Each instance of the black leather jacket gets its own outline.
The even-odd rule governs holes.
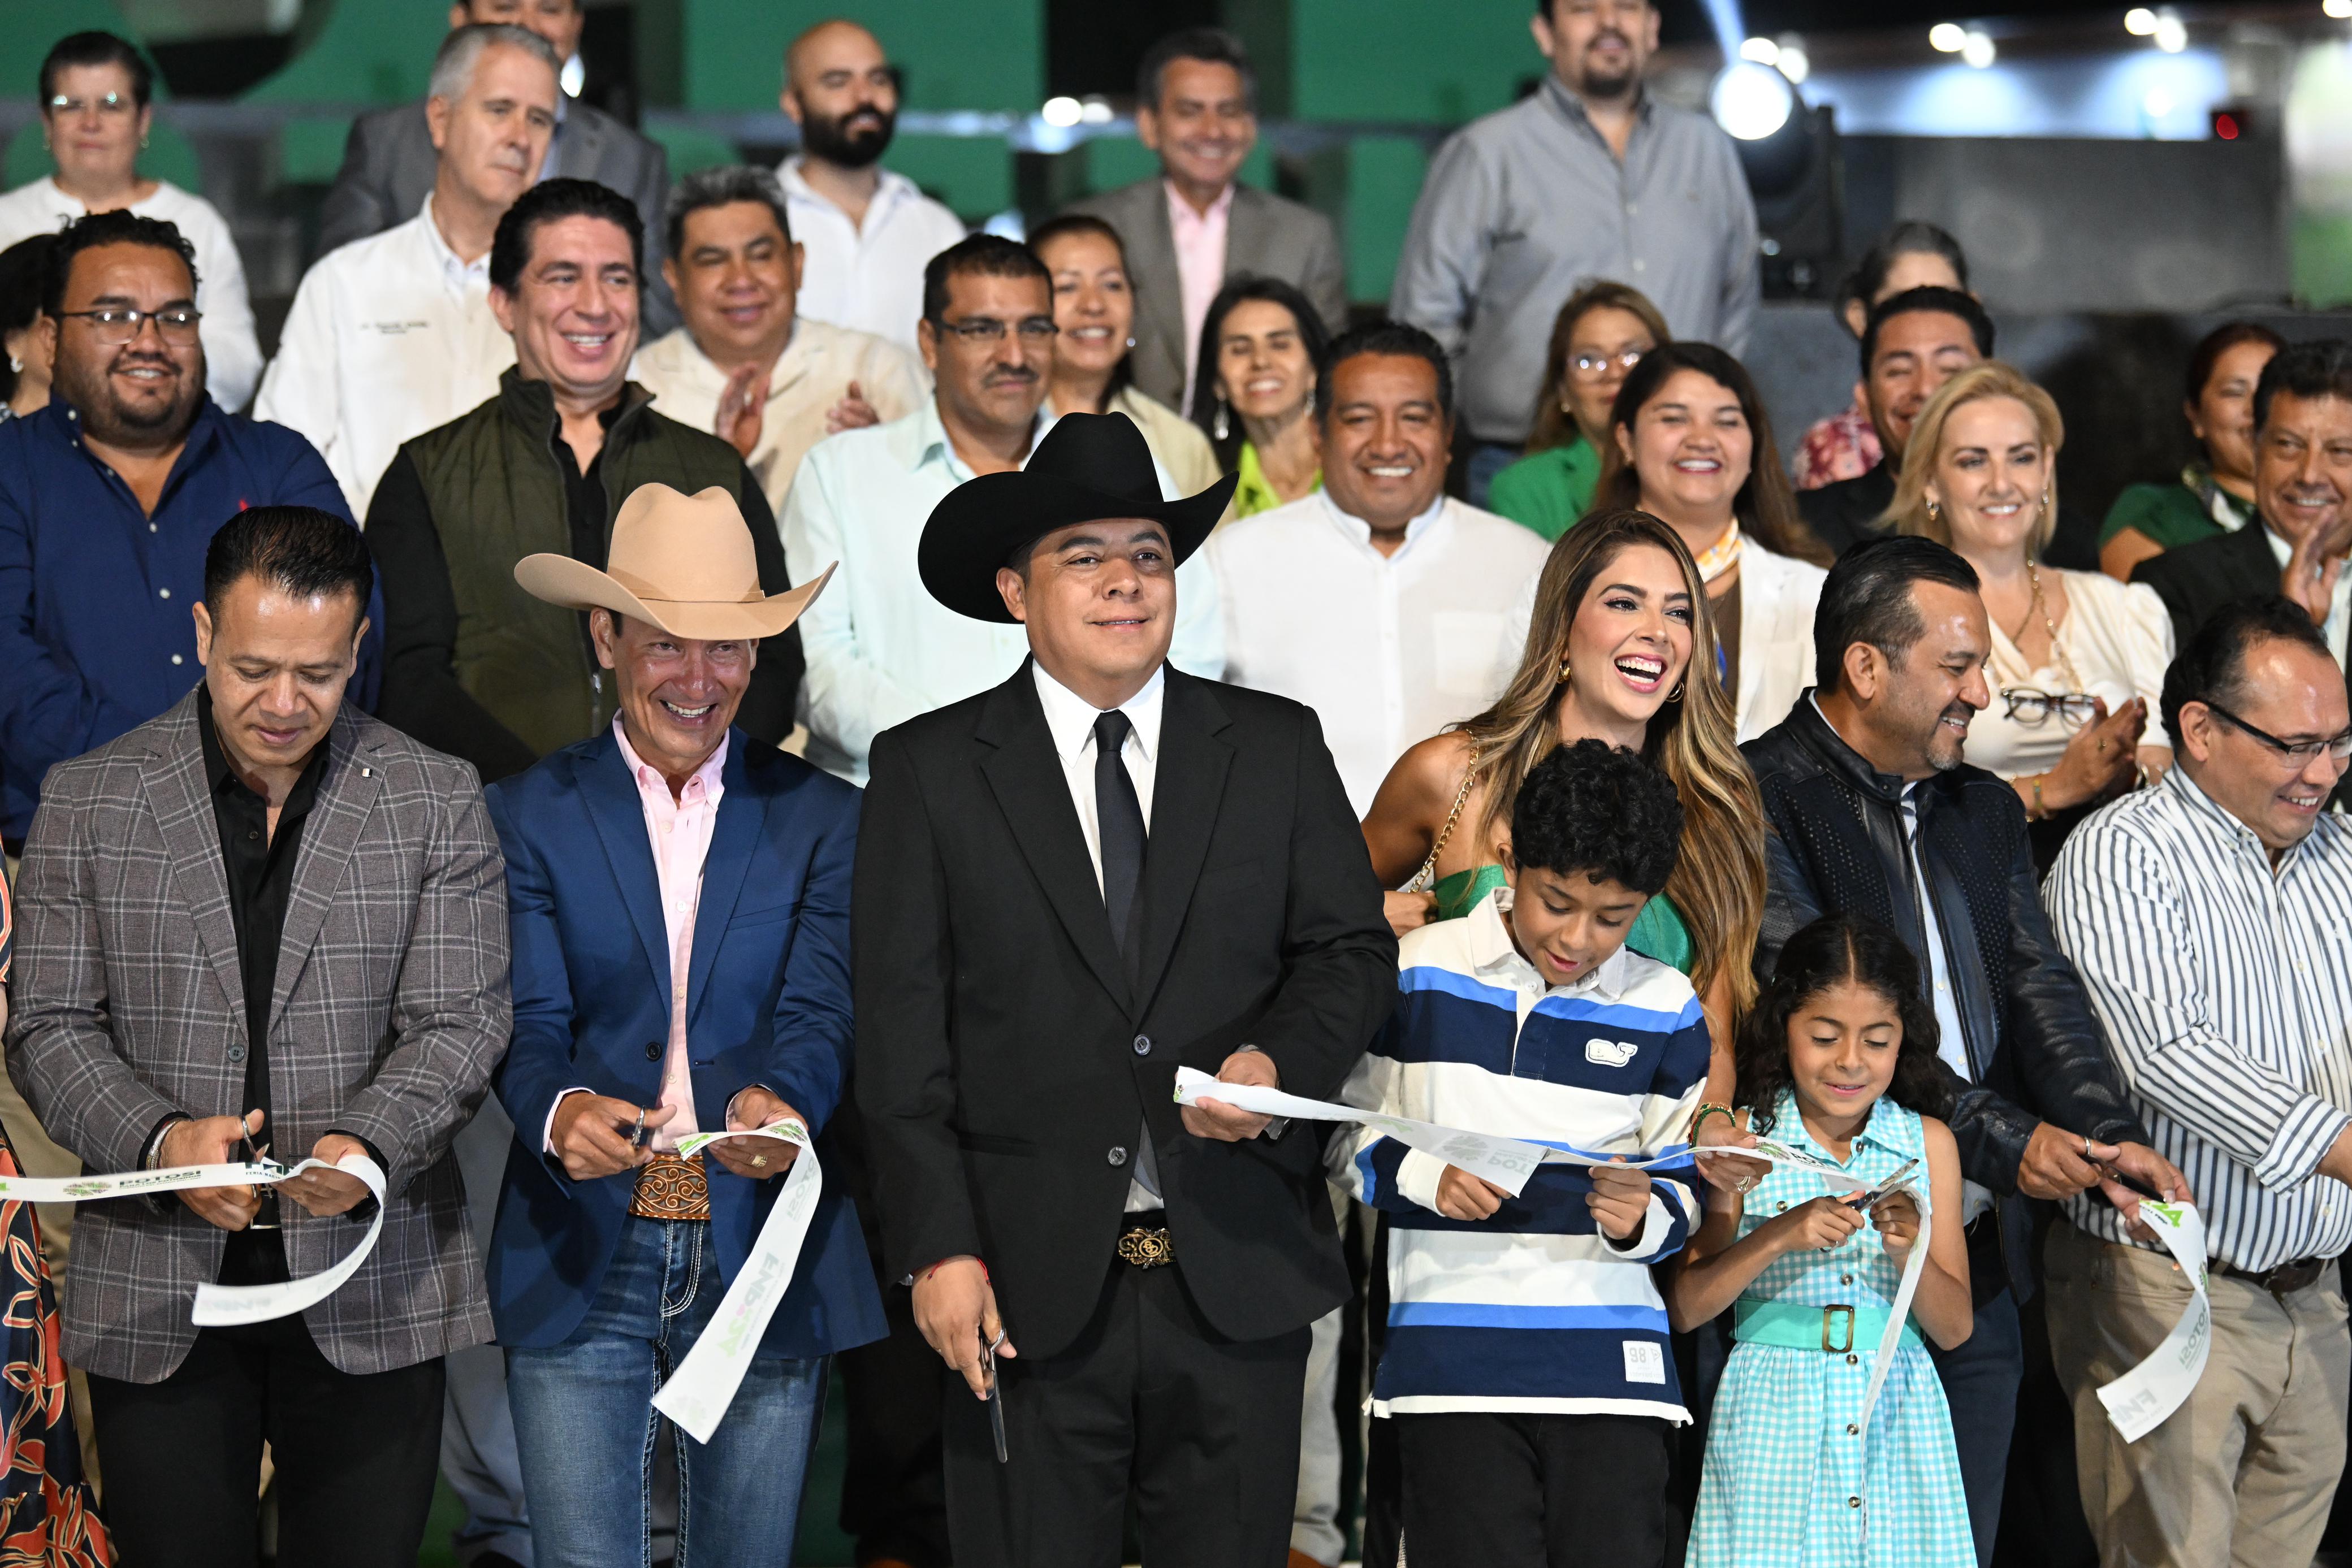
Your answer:
[[[2147,1143],[2148,1136],[2130,1104],[2077,972],[2054,942],[2041,904],[2023,809],[2012,788],[1985,770],[1964,766],[1921,782],[1916,799],[1921,847],[1973,1081],[1955,1083],[1956,1105],[1950,1119],[1964,1175],[2001,1196],[2003,1260],[2021,1298],[2032,1293],[2030,1218],[2016,1197],[2019,1165],[2038,1122],[2108,1143]],[[1901,778],[1881,773],[1846,744],[1820,714],[1808,691],[1783,722],[1742,748],[1759,779],[1768,822],[1768,899],[1755,961],[1759,978],[1769,978],[1788,937],[1823,913],[1852,912],[1885,923],[1923,957],[1923,925],[1908,868]]]

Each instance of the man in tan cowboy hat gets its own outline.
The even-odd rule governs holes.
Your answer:
[[[788,593],[763,595],[751,536],[735,499],[716,486],[691,497],[649,483],[621,505],[604,570],[556,553],[525,557],[513,574],[528,594],[586,617],[618,710],[609,729],[558,751],[488,791],[491,816],[508,856],[518,1005],[513,1038],[494,1085],[515,1126],[487,1270],[540,1558],[549,1562],[640,1561],[649,1538],[646,1475],[659,1419],[648,1396],[693,1345],[740,1270],[795,1150],[773,1144],[723,1143],[691,1159],[673,1152],[681,1134],[799,1120],[821,1134],[843,1096],[852,1042],[847,955],[850,877],[858,791],[732,727],[766,640],[780,637],[824,587],[829,572]],[[880,1336],[883,1314],[853,1208],[828,1181],[791,1285],[725,1417],[708,1445],[677,1438],[682,1515],[691,1497],[691,1561],[720,1564],[787,1562],[829,1354]],[[689,1562],[682,1517],[677,1559]]]
[[[910,1280],[913,1322],[949,1367],[943,1423],[948,1527],[958,1568],[1115,1564],[1130,1491],[1154,1568],[1281,1568],[1290,1532],[1309,1325],[1349,1295],[1315,1137],[1223,1104],[1174,1105],[1178,1066],[1320,1098],[1335,1091],[1393,1009],[1395,948],[1361,835],[1312,710],[1283,698],[1195,678],[1168,666],[1181,561],[1204,541],[1232,493],[1231,477],[1189,499],[1162,501],[1145,438],[1124,414],[1070,413],[1044,435],[1024,470],[982,476],[956,488],[929,514],[917,559],[925,589],[950,612],[1024,629],[1031,657],[1001,685],[880,733],[873,747],[856,894],[858,1108],[871,1149],[887,1278]]]

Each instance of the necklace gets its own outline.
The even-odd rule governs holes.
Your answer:
[[[1743,547],[1741,531],[1736,517],[1722,535],[1704,551],[1697,554],[1695,559],[1704,583],[1715,581],[1738,564]]]
[[[2048,609],[2043,589],[2034,564],[2029,559],[2025,565],[2031,587],[2031,601],[2026,616],[2021,622],[2017,631],[2008,638],[2022,658],[2021,637],[2037,614],[2050,636],[2053,651],[2066,676],[2071,691],[2079,693],[2087,690],[2060,638]]]

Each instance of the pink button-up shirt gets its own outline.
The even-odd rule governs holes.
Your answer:
[[[1224,280],[1228,242],[1228,222],[1234,189],[1229,184],[1204,214],[1196,212],[1168,182],[1163,182],[1178,270],[1184,333],[1185,394],[1181,406],[1189,410],[1197,370],[1201,332],[1209,308]]]
[[[730,743],[726,736],[674,799],[665,775],[638,758],[617,716],[613,730],[623,759],[638,791],[656,869],[671,963],[669,1026],[657,1105],[676,1107],[677,1114],[649,1139],[656,1151],[673,1150],[679,1136],[698,1131],[691,1086],[687,1029],[687,1004],[695,923],[703,871],[723,792],[721,775]],[[552,1107],[542,1143],[552,1153]]]

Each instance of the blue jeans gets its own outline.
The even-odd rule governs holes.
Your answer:
[[[2017,1304],[2007,1289],[1976,1309],[1971,1337],[1952,1352],[1928,1347],[1947,1396],[1979,1568],[1990,1568],[1998,1532],[2019,1391],[2023,1375],[2023,1344]]]
[[[653,1562],[650,1521],[653,1462],[662,1421],[649,1399],[708,1325],[724,1291],[714,1268],[706,1266],[707,1223],[630,1218],[590,1312],[568,1339],[557,1347],[508,1349],[508,1384],[531,1516],[536,1568],[646,1568]],[[756,1358],[709,1446],[674,1429],[678,1484],[676,1568],[726,1568],[791,1562],[805,1473],[822,1405],[824,1359]]]

